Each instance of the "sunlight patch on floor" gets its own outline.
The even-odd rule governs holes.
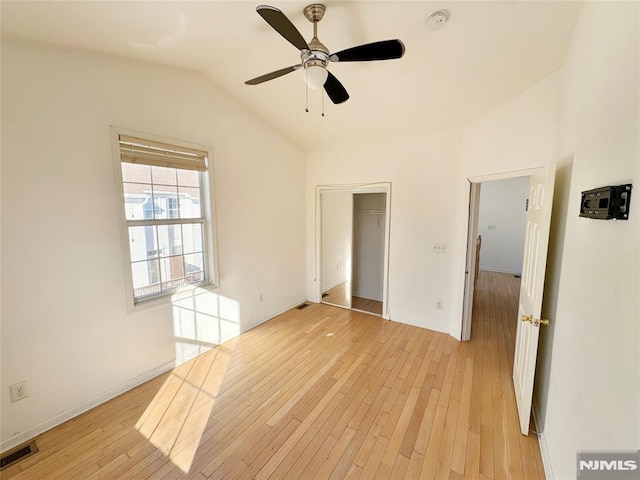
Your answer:
[[[218,394],[223,383],[236,342],[235,338],[240,334],[240,310],[238,301],[208,291],[195,295],[173,300],[174,331],[177,363],[192,358],[174,369],[136,424],[136,429],[177,466],[183,473],[188,473],[208,424]],[[206,355],[199,355],[210,350]]]

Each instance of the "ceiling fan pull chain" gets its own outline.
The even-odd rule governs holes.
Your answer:
[[[321,116],[323,117],[325,116],[324,109],[324,100],[325,96],[324,93],[324,89],[322,89],[322,109]]]
[[[307,79],[307,70],[305,67],[305,87],[306,105],[305,112],[308,113],[309,113],[309,109],[308,94],[309,89]]]

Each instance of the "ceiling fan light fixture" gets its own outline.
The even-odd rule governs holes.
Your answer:
[[[324,85],[326,81],[328,76],[328,72],[324,66],[316,64],[311,65],[307,65],[305,68],[305,81],[309,89],[316,90],[321,89]]]
[[[380,41],[356,46],[331,54],[327,47],[320,42],[317,33],[319,21],[323,18],[326,8],[324,4],[313,4],[306,6],[303,12],[305,16],[313,25],[313,39],[308,43],[297,29],[280,9],[267,5],[259,5],[256,9],[257,13],[278,33],[286,40],[300,51],[300,63],[245,81],[246,85],[257,85],[270,80],[281,77],[298,69],[304,69],[304,79],[307,89],[307,113],[308,111],[308,89],[324,89],[330,100],[335,104],[343,103],[349,99],[349,95],[341,83],[327,68],[328,62],[362,62],[397,59],[402,57],[405,52],[405,45],[398,39]]]

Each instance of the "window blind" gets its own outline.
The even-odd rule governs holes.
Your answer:
[[[122,162],[131,163],[135,163],[154,166],[189,170],[206,171],[207,167],[206,163],[207,155],[206,151],[177,146],[124,135],[119,135],[120,154]]]

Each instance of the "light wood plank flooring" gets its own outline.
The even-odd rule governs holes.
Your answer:
[[[349,303],[349,298],[348,298],[350,287],[348,286],[348,282],[344,282],[323,293],[322,302],[328,304],[337,305],[358,310],[360,310],[378,315],[382,315],[382,302],[380,301],[354,296],[351,297],[351,303]]]
[[[482,272],[476,294],[472,341],[460,343],[449,336],[326,305],[315,305],[286,313],[201,356],[38,437],[40,452],[1,473],[5,479],[122,479],[301,478],[397,479],[408,478],[544,478],[537,438],[520,436],[511,380],[511,375],[518,281],[511,276]],[[490,296],[489,287],[499,292]]]
[[[356,296],[352,296],[352,308],[358,310],[368,312],[377,315],[382,315],[382,302],[376,300],[364,298]]]
[[[342,282],[323,293],[322,302],[330,304],[335,305],[343,306],[348,308],[350,306],[349,297],[351,289],[349,283],[351,282]]]

